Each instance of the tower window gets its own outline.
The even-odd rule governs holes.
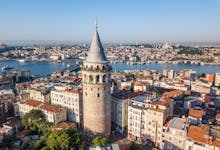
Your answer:
[[[97,97],[100,97],[100,94],[98,92]]]
[[[87,92],[85,92],[86,97],[87,96]]]
[[[96,69],[99,70],[99,66],[97,66]]]
[[[90,74],[89,79],[89,81],[92,82],[93,80],[93,78]]]
[[[107,82],[106,81],[106,75],[104,75],[103,78],[103,83]]]
[[[99,82],[99,75],[97,75],[96,78],[96,83]]]

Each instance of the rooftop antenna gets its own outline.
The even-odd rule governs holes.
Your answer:
[[[98,30],[98,26],[97,15],[96,18],[95,22],[96,32]]]

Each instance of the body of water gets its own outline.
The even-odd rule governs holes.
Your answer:
[[[198,73],[200,74],[203,73],[215,73],[220,71],[220,66],[216,65],[206,65],[202,66],[198,65],[182,64],[177,64],[173,65],[169,64],[165,65],[166,64],[154,64],[134,65],[130,65],[123,63],[117,63],[115,64],[111,64],[113,68],[113,70],[119,72],[119,71],[130,70],[146,70],[144,69],[163,71],[161,70],[168,69],[172,69],[179,72],[180,71],[184,69],[190,69],[194,70]],[[71,65],[75,63],[73,62],[20,62],[12,60],[7,60],[9,61],[0,61],[0,68],[7,65],[10,67],[12,67],[14,68],[10,70],[6,70],[9,72],[13,70],[30,70],[31,74],[34,75],[40,75],[42,76],[47,75],[55,71],[66,68],[68,66],[66,65]]]

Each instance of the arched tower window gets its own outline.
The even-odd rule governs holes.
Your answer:
[[[96,83],[98,83],[100,79],[100,76],[98,74],[96,77]]]
[[[103,78],[103,83],[107,82],[106,81],[106,75],[104,75]]]
[[[91,70],[93,70],[93,65],[91,65]]]
[[[97,64],[96,70],[100,70],[99,66]]]
[[[105,66],[103,66],[102,68],[103,72],[105,70]]]
[[[93,76],[91,75],[89,75],[89,82],[93,82]]]

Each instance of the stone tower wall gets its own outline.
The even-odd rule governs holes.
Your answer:
[[[86,69],[82,71],[83,81],[83,116],[84,130],[90,132],[95,135],[100,134],[100,135],[109,136],[111,131],[111,96],[110,89],[111,85],[110,80],[111,80],[110,71],[102,71],[104,70],[95,71],[90,69]],[[97,78],[95,77],[100,76]]]

